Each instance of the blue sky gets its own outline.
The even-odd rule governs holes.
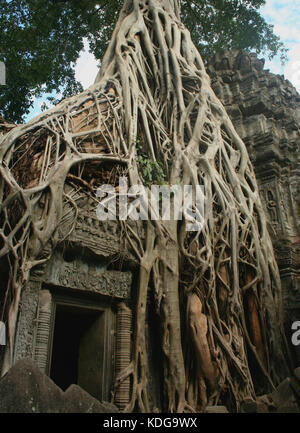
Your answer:
[[[288,55],[289,61],[282,67],[278,58],[271,61],[266,60],[265,68],[276,74],[283,74],[297,89],[300,94],[300,0],[267,0],[265,5],[260,11],[268,23],[274,25],[275,34],[277,34],[289,49]],[[88,51],[88,46],[85,42],[85,50],[83,50],[75,68],[76,73],[76,77],[82,84],[85,89],[93,83],[98,71],[97,63],[93,56]],[[41,112],[41,106],[45,99],[36,100],[34,106],[26,120],[30,120]]]
[[[286,45],[289,50],[288,55],[289,59],[283,68],[279,60],[275,58],[272,62],[266,61],[265,66],[272,72],[282,74],[296,87],[300,94],[300,0],[267,0],[265,5],[261,10],[262,13],[267,22],[274,25],[274,31]]]

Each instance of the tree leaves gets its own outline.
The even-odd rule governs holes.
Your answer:
[[[5,0],[0,2],[0,60],[5,62],[7,74],[7,86],[0,86],[0,112],[8,121],[21,122],[32,106],[35,98],[45,93],[56,92],[66,97],[81,91],[83,87],[75,80],[74,67],[83,46],[83,38],[87,38],[90,44],[90,49],[98,60],[102,59],[112,33],[113,28],[124,0],[51,0],[46,2],[42,0]],[[273,31],[273,27],[267,24],[258,10],[265,2],[264,0],[187,0],[182,0],[182,20],[191,32],[194,41],[198,47],[204,60],[223,48],[247,48],[266,54],[272,57],[278,53],[284,59],[286,52],[283,45]]]

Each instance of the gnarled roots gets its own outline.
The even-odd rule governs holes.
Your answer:
[[[113,183],[109,175],[113,170],[129,177],[130,184],[142,184],[144,179],[137,160],[137,141],[152,162],[159,161],[170,185],[203,185],[205,193],[204,223],[201,230],[192,233],[186,230],[187,221],[148,221],[145,241],[141,240],[131,227],[123,222],[126,244],[135,254],[140,264],[132,362],[116,381],[116,385],[131,376],[132,389],[131,398],[126,410],[151,411],[147,385],[148,364],[145,330],[148,291],[153,291],[162,330],[161,349],[165,358],[164,373],[167,412],[203,410],[208,401],[212,404],[222,401],[235,410],[246,396],[255,396],[254,377],[256,373],[266,387],[277,382],[281,373],[278,367],[283,361],[283,338],[280,323],[280,281],[253,170],[245,146],[235,131],[227,114],[213,92],[200,55],[193,44],[188,31],[180,22],[178,5],[176,0],[126,0],[96,83],[83,93],[67,100],[25,125],[18,126],[2,137],[0,152],[1,166],[1,256],[9,268],[4,310],[9,322],[10,348],[6,355],[5,370],[11,364],[13,342],[21,291],[32,269],[47,260],[58,242],[64,241],[58,230],[63,219],[69,219],[71,231],[77,216],[76,192],[82,190],[94,197],[99,183]],[[68,214],[63,213],[67,205],[69,210]]]

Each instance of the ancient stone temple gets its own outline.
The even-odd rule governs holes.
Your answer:
[[[212,87],[224,105],[234,124],[236,129],[246,145],[255,170],[256,176],[259,186],[261,199],[269,220],[269,230],[273,243],[281,278],[284,302],[286,331],[289,339],[291,334],[291,324],[300,319],[300,96],[291,83],[282,76],[274,74],[264,68],[264,60],[258,58],[256,54],[238,51],[218,53],[210,62],[207,69],[212,81]],[[298,347],[292,347],[295,363],[299,365],[300,361],[300,353]]]
[[[80,94],[66,100],[24,125],[13,126],[0,119],[0,260],[0,312],[7,325],[8,345],[0,354],[1,374],[6,373],[25,359],[27,372],[32,361],[64,392],[74,383],[100,402],[112,402],[125,412],[204,412],[220,406],[234,412],[258,405],[258,395],[265,410],[284,405],[275,390],[299,363],[298,354],[290,345],[289,326],[299,318],[299,96],[288,82],[263,70],[263,63],[254,56],[241,52],[218,54],[208,66],[209,76],[188,31],[180,21],[180,9],[178,0],[126,0],[94,85]],[[188,229],[195,210],[199,211],[195,197],[179,218],[155,218],[163,206],[163,193],[158,198],[157,213],[141,218],[144,201],[137,200],[135,193],[121,193],[120,177],[126,177],[129,186],[146,191],[143,197],[149,197],[152,186],[204,187],[204,208],[200,226],[195,230]],[[104,185],[106,203],[111,199],[111,190],[118,191],[116,205],[120,209],[125,196],[129,210],[125,218],[108,212],[106,220],[96,217],[100,194],[98,187]],[[283,387],[290,393],[292,411],[298,411],[298,405],[289,381]],[[172,202],[175,206],[175,193],[172,189]],[[296,391],[300,380],[294,378]],[[180,195],[180,207],[186,197]]]

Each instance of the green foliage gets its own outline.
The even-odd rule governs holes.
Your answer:
[[[282,62],[287,61],[287,50],[284,46],[279,37],[274,34],[272,25],[267,24],[263,17],[260,14],[259,9],[267,2],[263,0],[182,0],[182,20],[189,29],[191,33],[193,41],[198,47],[202,57],[206,60],[217,52],[223,49],[248,49],[268,56],[271,60],[275,55],[279,55]]]
[[[165,176],[163,166],[160,161],[153,161],[143,152],[142,148],[139,144],[139,140],[137,140],[137,147],[136,145],[137,153],[137,162],[139,171],[142,176],[145,186],[149,186],[152,184],[165,185]]]
[[[0,112],[8,121],[21,122],[32,106],[34,97],[50,92],[61,92],[63,98],[80,92],[82,88],[75,78],[74,65],[83,46],[83,38],[87,38],[90,44],[90,49],[98,60],[102,58],[107,46],[123,0],[0,0],[0,60],[5,62],[7,71],[7,86],[0,86]],[[274,35],[272,26],[268,25],[259,13],[259,8],[266,2],[262,0],[182,0],[182,19],[190,30],[194,41],[205,59],[219,50],[226,48],[247,48],[267,55],[271,58],[278,53],[284,59],[286,52],[278,37]]]

